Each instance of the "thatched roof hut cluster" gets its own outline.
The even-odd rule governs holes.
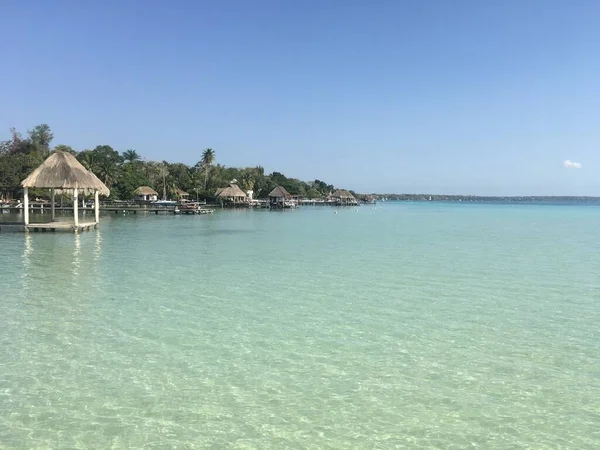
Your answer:
[[[269,202],[269,206],[272,208],[279,208],[294,207],[303,202],[310,204],[312,200],[305,200],[302,196],[290,194],[283,186],[277,186],[268,194]],[[334,192],[331,192],[320,201],[325,204],[346,205],[354,205],[358,204],[358,201],[350,191],[343,189],[338,189]]]

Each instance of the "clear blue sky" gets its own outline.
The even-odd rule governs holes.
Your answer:
[[[11,125],[23,131],[39,123],[49,123],[55,134],[54,144],[65,143],[79,150],[106,143],[121,151],[132,147],[147,158],[195,163],[206,146],[215,149],[218,162],[229,166],[258,165],[306,180],[317,178],[360,191],[499,194],[600,195],[600,2],[577,0],[412,0],[269,0],[169,1],[7,0],[2,2],[0,35],[1,81],[0,139],[8,138]],[[565,159],[582,164],[581,169],[563,167]]]

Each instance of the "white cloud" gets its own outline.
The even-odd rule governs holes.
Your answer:
[[[569,160],[565,160],[563,163],[563,167],[567,168],[568,169],[580,169],[582,168],[582,164],[578,162],[576,162]]]

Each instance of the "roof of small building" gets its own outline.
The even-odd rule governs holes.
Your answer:
[[[155,190],[148,186],[139,186],[134,192],[135,195],[156,195],[157,197],[158,193]]]
[[[55,151],[21,183],[23,187],[32,188],[60,189],[63,190],[76,189],[79,191],[92,192],[97,191],[102,195],[106,196],[110,195],[110,191],[106,185],[94,174],[88,170],[70,153],[59,151]]]
[[[354,199],[355,197],[347,190],[341,189],[337,189],[334,193],[330,195],[335,198],[346,199]]]
[[[218,189],[215,195],[222,198],[235,197],[241,197],[245,198],[246,197],[246,193],[245,193],[241,190],[237,184],[230,184],[230,185],[224,188],[222,188]]]
[[[268,196],[271,197],[275,197],[279,198],[280,197],[289,197],[290,195],[286,189],[281,186],[278,186],[272,190],[269,194]]]

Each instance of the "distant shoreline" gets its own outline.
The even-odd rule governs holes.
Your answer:
[[[569,202],[595,202],[600,201],[600,197],[586,196],[488,196],[466,195],[421,194],[370,194],[376,197],[378,201],[384,200],[391,201],[455,201],[478,202]]]

